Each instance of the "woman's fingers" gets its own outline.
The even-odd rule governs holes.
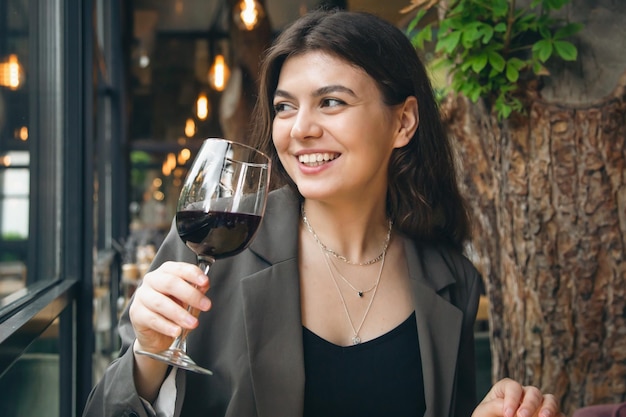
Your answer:
[[[557,417],[561,415],[556,398],[551,394],[544,394],[537,388],[533,386],[523,386],[517,382],[508,378],[504,378],[496,383],[489,392],[481,403],[481,405],[488,404],[500,403],[502,408],[499,415],[506,417]]]
[[[207,311],[210,307],[210,300],[204,295],[209,287],[209,282],[208,278],[196,265],[180,262],[166,262],[162,266],[146,275],[143,283],[148,285],[156,291],[171,297],[180,303],[183,310],[189,305],[202,311]],[[172,311],[161,311],[159,306],[154,306],[155,309],[165,315]],[[151,300],[146,300],[147,305],[151,305]]]
[[[137,289],[130,307],[129,314],[139,343],[147,350],[160,349],[170,344],[172,339],[180,333],[182,328],[193,329],[198,325],[197,314],[201,311],[208,311],[211,306],[210,300],[205,294],[209,287],[209,280],[196,265],[180,262],[166,262],[158,268],[145,275],[141,284]],[[192,307],[188,312],[187,305]]]
[[[518,409],[517,414],[518,417],[529,417],[536,416],[540,409],[543,402],[543,395],[539,389],[533,386],[524,386],[523,389],[523,397]]]
[[[487,400],[488,399],[483,400],[474,411],[472,414],[472,417],[501,417],[504,406],[504,401],[500,397],[495,399]]]

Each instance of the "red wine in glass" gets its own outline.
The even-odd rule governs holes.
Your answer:
[[[205,139],[188,173],[179,198],[176,215],[176,227],[181,240],[196,254],[199,267],[207,274],[211,265],[218,259],[233,256],[246,249],[256,233],[263,216],[268,192],[271,163],[268,157],[254,148],[239,143],[217,138]],[[204,374],[212,374],[211,371],[196,364],[186,353],[186,340],[189,330],[184,328],[180,336],[176,338],[170,348],[162,352],[137,351],[137,353],[146,355],[174,366]],[[188,306],[188,312],[197,316],[200,312]]]
[[[219,259],[235,255],[245,249],[252,238],[260,223],[261,219],[260,215],[244,213],[211,211],[207,212],[197,210],[177,211],[176,222],[179,235],[188,247],[198,255],[215,259]]]

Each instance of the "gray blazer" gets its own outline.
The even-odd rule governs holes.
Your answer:
[[[210,270],[212,311],[200,315],[200,326],[189,335],[188,352],[199,364],[212,370],[215,375],[209,376],[183,371],[177,373],[176,416],[283,417],[297,417],[303,414],[305,373],[304,369],[298,271],[297,229],[300,217],[299,202],[292,190],[283,188],[270,194],[265,216],[254,240],[248,249],[236,256],[217,261]],[[423,372],[427,417],[470,416],[476,402],[473,329],[480,289],[480,276],[467,259],[455,251],[420,244],[404,237],[409,272],[412,282]],[[132,375],[133,363],[132,344],[134,336],[127,309],[121,317],[119,328],[122,341],[121,356],[110,365],[102,379],[93,389],[83,415],[95,417],[130,416],[149,416],[134,388]],[[173,225],[154,261],[153,268],[167,260],[195,261],[195,256],[180,240]]]

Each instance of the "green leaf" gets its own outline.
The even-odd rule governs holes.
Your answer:
[[[566,61],[575,61],[577,58],[577,49],[572,43],[565,41],[554,41],[554,49],[559,57]]]
[[[506,77],[510,82],[515,83],[519,78],[519,72],[517,68],[516,69],[514,65],[510,65],[510,63],[507,63],[506,68]]]
[[[422,50],[423,50],[426,42],[432,41],[432,25],[428,24],[413,37],[412,42],[414,46]]]
[[[504,58],[498,53],[494,51],[490,51],[488,55],[488,59],[490,64],[496,71],[501,72],[504,70],[506,62]]]
[[[485,53],[481,53],[481,54],[474,56],[472,60],[472,70],[477,73],[481,73],[479,72],[487,65],[488,59],[487,54]]]
[[[452,53],[459,43],[461,32],[459,31],[455,31],[448,34],[444,37],[440,37],[435,50],[437,52],[443,51],[444,52],[450,54]]]
[[[425,13],[425,11],[421,10],[416,14],[416,15],[409,23],[407,26],[406,33],[409,34],[416,28],[419,22]]]
[[[509,5],[509,1],[492,1],[491,4],[492,9],[492,13],[494,17],[502,18],[508,16]]]
[[[532,48],[532,52],[536,55],[541,62],[546,62],[552,54],[553,50],[553,45],[551,41],[543,39],[539,41],[534,44]]]
[[[506,32],[507,28],[507,27],[506,23],[501,22],[497,24],[496,24],[493,29],[496,32],[502,33]]]
[[[488,25],[484,24],[482,24],[479,28],[479,32],[482,38],[482,43],[484,44],[488,44],[491,40],[493,38],[494,32],[494,28]]]
[[[511,65],[512,66],[519,71],[520,70],[530,64],[526,61],[524,61],[516,57],[512,57],[514,58],[510,58],[507,62],[507,65]]]
[[[503,102],[497,102],[494,106],[497,112],[498,117],[500,120],[505,119],[511,114],[512,110],[511,106],[510,106]]]
[[[469,92],[468,97],[471,101],[475,103],[476,102],[480,99],[481,94],[481,90],[479,87],[475,87]]]

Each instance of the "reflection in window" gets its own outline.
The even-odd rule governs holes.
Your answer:
[[[26,253],[29,223],[29,153],[25,151],[10,151],[0,156],[0,300],[5,297],[25,287],[26,281]]]
[[[26,272],[29,232],[30,188],[30,148],[32,140],[28,135],[32,128],[29,107],[29,92],[32,88],[33,76],[29,46],[31,38],[29,9],[30,11],[30,0],[0,0],[0,308],[8,301],[7,296],[26,286]]]
[[[1,229],[2,240],[23,240],[28,238],[29,182],[29,171],[28,166],[29,160],[29,156],[28,152],[22,151],[16,151],[12,152],[7,152],[2,158],[2,164],[4,168],[0,175],[0,201]],[[8,259],[0,259],[5,261]]]

